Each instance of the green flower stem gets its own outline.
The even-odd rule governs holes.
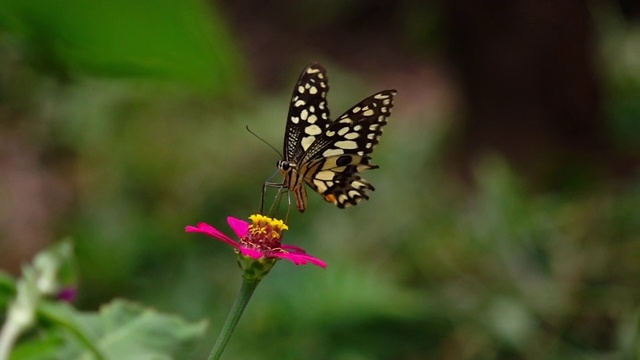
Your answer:
[[[260,280],[256,279],[247,280],[243,277],[242,285],[236,297],[221,331],[214,345],[208,358],[210,360],[216,360],[220,358],[240,318]]]

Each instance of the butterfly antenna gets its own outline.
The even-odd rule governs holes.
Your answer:
[[[277,149],[265,140],[251,130],[247,124],[246,126],[246,130],[258,139],[274,150],[277,154],[279,154],[281,159],[285,158],[284,157]]]

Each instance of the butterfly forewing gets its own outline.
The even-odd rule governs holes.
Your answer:
[[[326,98],[329,87],[325,69],[319,64],[310,64],[302,73],[294,88],[288,115],[284,143],[284,152],[285,160],[298,163],[301,158],[310,145],[313,143],[317,136],[321,135],[329,124],[329,111]]]
[[[321,157],[327,157],[345,154],[352,154],[363,156],[370,154],[378,143],[384,126],[393,106],[394,90],[385,90],[363,100],[343,114],[328,126],[322,135],[311,144],[302,158],[302,163]]]

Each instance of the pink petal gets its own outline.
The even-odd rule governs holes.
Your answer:
[[[205,223],[198,223],[197,227],[191,226],[187,226],[185,229],[186,232],[197,233],[203,233],[223,241],[236,248],[238,248],[239,244],[233,240],[223,233],[211,226]]]
[[[232,217],[227,217],[227,221],[229,225],[239,238],[241,238],[249,235],[249,230],[248,232],[249,225],[246,221]]]
[[[327,268],[327,264],[321,260],[308,255],[301,254],[281,253],[273,254],[271,256],[279,258],[288,260],[292,262],[296,265],[304,265],[310,263],[323,268]]]
[[[299,247],[292,245],[283,244],[282,243],[281,248],[289,252],[291,252],[301,254],[306,254],[306,251],[303,249]]]

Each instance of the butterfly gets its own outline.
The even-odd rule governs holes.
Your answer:
[[[332,122],[327,101],[329,86],[325,68],[315,62],[303,70],[294,88],[287,119],[284,140],[283,159],[277,162],[277,166],[284,179],[281,184],[270,183],[264,184],[287,189],[295,195],[297,209],[302,213],[307,207],[307,195],[305,183],[329,202],[340,208],[356,205],[363,199],[368,199],[367,191],[373,191],[374,187],[359,175],[363,170],[376,169],[377,165],[372,164],[369,156],[378,142],[391,111],[396,90],[384,90],[372,95],[361,101]]]

